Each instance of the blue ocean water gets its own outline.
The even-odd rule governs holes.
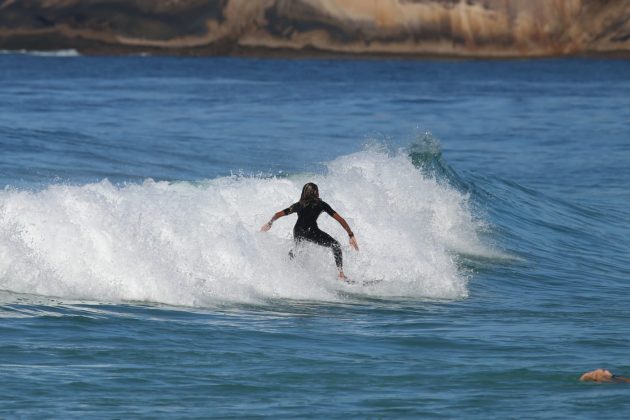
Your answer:
[[[630,293],[630,61],[568,60],[500,61],[259,60],[255,59],[43,56],[0,54],[0,402],[0,417],[246,417],[273,416],[307,418],[388,417],[597,417],[628,418],[630,411],[627,386],[583,384],[576,380],[582,372],[602,366],[629,377]],[[357,280],[380,280],[369,287],[346,285],[337,282],[331,254],[307,245],[293,262],[288,259],[293,218],[280,219],[267,234],[258,229],[275,212],[297,200],[303,182],[317,181],[322,195],[353,226],[361,251],[351,251],[341,228],[323,214],[319,225],[343,243],[346,274]]]

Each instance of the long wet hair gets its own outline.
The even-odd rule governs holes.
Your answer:
[[[303,186],[303,187],[300,199],[300,204],[307,206],[314,203],[319,201],[319,194],[318,187],[316,184],[309,182]]]

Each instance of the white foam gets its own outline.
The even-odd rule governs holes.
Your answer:
[[[8,54],[6,55],[14,54],[29,55],[43,57],[79,57],[80,53],[75,49],[53,50],[48,51],[30,50],[23,50],[0,50],[0,54]]]
[[[459,271],[452,251],[483,254],[484,248],[476,235],[480,225],[469,210],[467,197],[451,187],[421,174],[404,154],[390,155],[382,151],[368,150],[338,158],[329,164],[327,174],[276,179],[226,177],[195,184],[146,181],[138,185],[114,186],[108,181],[80,186],[54,185],[37,192],[10,189],[0,192],[0,288],[13,292],[105,301],[146,301],[189,306],[208,306],[223,302],[259,302],[269,298],[281,298],[332,301],[344,299],[343,290],[374,295],[457,299],[467,296],[467,274]],[[343,246],[346,274],[357,280],[384,280],[378,285],[366,288],[345,286],[336,280],[336,271],[330,250],[316,246],[306,246],[292,262],[288,258],[295,215],[280,219],[268,233],[260,233],[259,228],[275,212],[297,201],[302,185],[308,181],[319,183],[321,196],[348,221],[356,234],[361,250],[357,253],[350,250],[345,232],[334,220],[324,214],[319,219],[320,227],[340,240]]]

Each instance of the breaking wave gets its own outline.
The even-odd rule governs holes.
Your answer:
[[[11,292],[103,301],[146,301],[175,305],[204,307],[229,302],[256,303],[275,298],[338,301],[353,295],[458,299],[466,297],[469,274],[458,262],[458,254],[486,256],[493,253],[478,237],[485,223],[473,215],[467,194],[425,168],[430,158],[421,159],[417,151],[390,153],[377,147],[334,159],[323,174],[301,174],[283,178],[226,177],[195,183],[145,181],[141,184],[114,185],[107,180],[81,186],[56,184],[37,192],[8,188],[0,193],[0,288]],[[319,184],[321,196],[351,224],[359,243],[360,253],[350,249],[344,230],[324,213],[319,220],[320,227],[342,242],[346,274],[357,281],[379,281],[367,287],[339,283],[330,250],[306,244],[293,261],[288,258],[295,215],[280,219],[267,234],[258,229],[275,212],[298,200],[302,185],[309,180]]]

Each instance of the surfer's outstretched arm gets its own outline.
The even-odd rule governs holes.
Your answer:
[[[274,221],[286,215],[284,211],[285,210],[283,210],[274,214],[270,220],[270,221],[266,223],[261,227],[261,231],[267,231],[271,228]]]
[[[354,249],[358,251],[359,250],[357,242],[351,229],[348,224],[342,216],[335,212],[332,217],[339,222],[344,229],[345,229],[349,236],[349,240],[350,244]]]

